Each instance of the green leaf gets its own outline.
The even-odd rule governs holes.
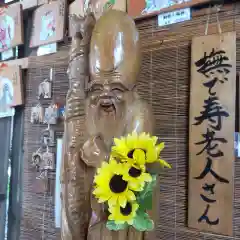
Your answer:
[[[152,181],[148,183],[146,183],[143,191],[141,191],[137,197],[137,201],[140,206],[141,209],[147,210],[151,210],[152,208],[152,204],[153,190],[156,185],[156,183],[157,175],[152,175]]]
[[[123,224],[117,224],[113,221],[107,221],[106,226],[109,230],[116,231],[122,230],[128,227],[128,224],[127,223]]]
[[[148,214],[141,210],[138,210],[137,214],[134,219],[133,226],[136,230],[141,231],[150,231],[154,229],[154,222],[150,219]]]

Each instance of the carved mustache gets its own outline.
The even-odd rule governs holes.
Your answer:
[[[99,99],[98,103],[101,105],[108,106],[109,105],[113,105],[114,103],[113,104],[113,99],[108,97],[109,98],[105,97],[103,97]]]
[[[107,97],[103,97],[101,98],[100,98],[98,102],[97,107],[100,107],[104,109],[104,111],[109,112],[116,111],[117,107],[116,109],[115,101],[112,100],[114,99]]]

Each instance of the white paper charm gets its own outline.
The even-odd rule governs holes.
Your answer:
[[[41,82],[38,88],[38,98],[41,99],[39,98],[47,99],[51,99],[52,95],[52,84],[49,80],[45,79],[42,83]]]
[[[45,110],[44,123],[51,124],[57,124],[58,117],[59,113],[58,110],[58,106],[56,104],[52,104],[54,105],[51,105],[47,108]]]
[[[36,106],[32,107],[31,112],[31,123],[36,124],[43,123],[44,111],[43,107],[39,104]]]

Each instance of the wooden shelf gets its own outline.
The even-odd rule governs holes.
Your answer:
[[[162,13],[169,12],[185,8],[192,7],[199,5],[201,5],[206,4],[211,2],[211,0],[192,0],[192,1],[179,4],[176,4],[167,8],[164,8],[158,11],[154,11],[150,13],[141,15],[133,18],[135,19],[133,20],[141,20],[146,18],[151,17],[158,15]]]
[[[1,64],[4,63],[11,66],[13,65],[17,65],[21,67],[23,69],[28,69],[29,62],[29,58],[26,57],[26,58],[19,59],[6,61],[1,62]]]

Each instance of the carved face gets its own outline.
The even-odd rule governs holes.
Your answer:
[[[122,110],[125,101],[124,100],[124,93],[129,90],[120,82],[114,82],[103,84],[99,82],[94,82],[91,87],[88,94],[89,99],[92,106],[96,107],[97,112],[99,116],[105,116],[112,115],[119,116],[120,112]]]
[[[90,88],[88,92],[87,99],[87,107],[88,117],[87,121],[89,126],[89,130],[94,134],[99,133],[103,134],[106,138],[110,138],[117,135],[122,133],[125,122],[125,117],[127,109],[127,103],[129,103],[129,95],[131,95],[131,91],[119,81],[105,82],[103,85],[102,81],[94,81]]]

